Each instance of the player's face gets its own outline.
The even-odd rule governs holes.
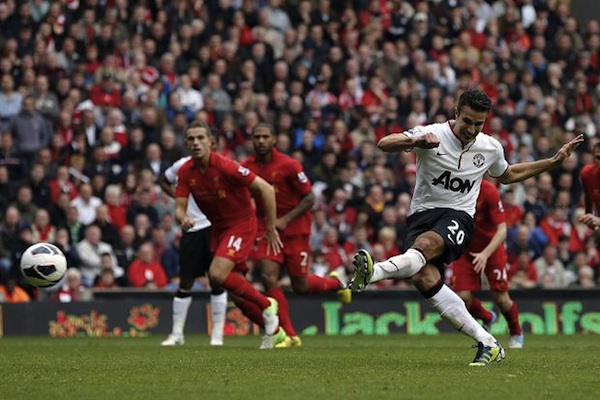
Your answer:
[[[268,129],[264,128],[259,128],[254,131],[252,136],[252,140],[255,153],[259,156],[263,156],[269,154],[274,146],[276,141],[275,135]]]
[[[488,112],[477,112],[468,106],[464,106],[461,111],[457,111],[454,126],[454,131],[463,144],[465,144],[473,140],[481,130],[488,115]]]
[[[212,136],[207,132],[205,128],[200,127],[189,129],[186,133],[186,146],[192,157],[196,159],[202,159],[208,155],[210,151],[212,144]]]

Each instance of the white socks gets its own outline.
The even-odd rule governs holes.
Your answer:
[[[453,291],[444,284],[438,293],[426,300],[439,314],[460,332],[472,338],[477,342],[481,342],[487,346],[496,347],[495,338],[482,327],[471,315],[468,311],[463,300]]]
[[[375,282],[386,279],[405,279],[411,277],[421,270],[422,267],[426,264],[426,260],[422,253],[417,250],[410,248],[403,254],[392,257],[384,261],[373,264],[373,275],[370,282]]]
[[[219,338],[222,345],[224,326],[226,317],[227,301],[227,293],[225,290],[222,294],[216,295],[211,294],[212,325],[211,336],[211,345],[214,341],[219,342]]]
[[[174,335],[183,336],[183,332],[189,308],[192,300],[192,296],[189,296],[184,298],[176,297],[173,298],[173,325],[172,332]]]

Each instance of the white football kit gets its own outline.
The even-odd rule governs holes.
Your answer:
[[[199,208],[192,195],[190,193],[188,200],[186,214],[192,218],[194,222],[194,226],[185,232],[195,232],[211,226],[211,223],[203,212]],[[187,156],[181,158],[178,160],[164,172],[164,175],[171,184],[177,184],[178,172],[182,165],[192,158],[191,156]]]
[[[415,127],[405,132],[407,136],[417,137],[427,133],[433,133],[440,139],[439,147],[430,149],[414,148],[417,158],[416,183],[411,203],[409,214],[437,208],[448,208],[463,211],[474,217],[477,198],[479,194],[481,181],[487,170],[493,178],[501,176],[509,166],[504,155],[504,150],[500,142],[494,138],[481,132],[477,135],[475,139],[464,147],[452,130],[449,122]]]

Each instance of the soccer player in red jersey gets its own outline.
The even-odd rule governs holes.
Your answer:
[[[584,188],[585,209],[586,213],[580,220],[585,223],[591,228],[596,229],[600,228],[600,142],[598,142],[593,146],[592,153],[594,158],[594,162],[583,167],[580,172],[580,178]]]
[[[194,121],[185,129],[185,143],[192,157],[189,161],[182,165],[178,173],[178,181],[175,193],[176,204],[175,217],[185,232],[194,226],[194,219],[187,214],[188,196],[192,195],[198,206],[208,217],[212,223],[210,242],[211,252],[214,257],[209,268],[209,276],[212,283],[227,290],[237,301],[248,302],[261,311],[262,320],[258,324],[264,327],[266,335],[272,338],[273,345],[285,340],[286,336],[284,330],[279,328],[278,305],[276,300],[265,296],[259,292],[241,275],[247,271],[246,262],[251,251],[256,237],[257,222],[250,192],[260,194],[265,211],[266,225],[264,234],[268,253],[280,254],[282,243],[275,225],[276,217],[275,193],[272,186],[264,180],[236,162],[215,153],[211,150],[214,139],[208,126],[205,122]]]
[[[278,283],[282,265],[286,265],[294,292],[301,294],[322,293],[328,291],[337,291],[339,300],[347,305],[351,300],[351,292],[336,274],[332,273],[327,278],[308,273],[310,265],[310,249],[309,240],[312,218],[311,209],[315,201],[310,180],[306,176],[300,163],[296,160],[280,152],[275,148],[276,136],[271,126],[261,122],[253,129],[252,140],[255,154],[241,164],[270,183],[275,189],[277,208],[276,226],[279,231],[284,246],[281,253],[277,254],[268,251],[268,243],[262,238],[267,226],[267,218],[260,201],[256,201],[259,231],[255,257],[261,270],[263,284],[267,296],[277,299],[279,306],[280,324],[290,338],[278,347],[301,344],[290,318],[287,300]]]
[[[507,235],[506,216],[498,190],[494,184],[485,179],[482,182],[476,206],[476,211],[474,219],[475,229],[470,245],[460,258],[452,263],[453,273],[453,288],[465,302],[469,311],[474,317],[482,320],[485,326],[490,326],[497,318],[496,314],[485,309],[478,298],[474,296],[473,292],[481,291],[481,274],[485,273],[490,286],[492,300],[506,318],[511,336],[508,344],[508,348],[523,348],[523,333],[519,322],[517,305],[510,297],[508,293],[508,282],[506,266],[508,257],[504,243]]]

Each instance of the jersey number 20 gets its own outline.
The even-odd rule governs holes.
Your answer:
[[[447,236],[450,241],[455,244],[460,245],[462,244],[464,240],[465,234],[463,230],[459,229],[459,224],[456,220],[452,220],[452,224],[447,227],[450,232]]]

